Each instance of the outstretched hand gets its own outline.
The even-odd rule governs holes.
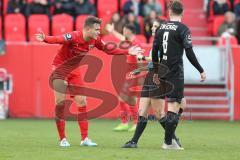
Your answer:
[[[45,35],[41,30],[39,33],[35,34],[35,37],[37,41],[42,42],[45,40]]]
[[[109,33],[112,33],[114,30],[114,24],[113,23],[111,24],[107,24],[105,28]]]
[[[145,50],[138,46],[134,46],[128,49],[130,50],[128,51],[130,55],[132,55],[136,56],[140,54],[143,54]]]
[[[131,71],[128,76],[129,78],[133,78],[142,72],[138,70],[140,69],[136,69],[132,71]]]

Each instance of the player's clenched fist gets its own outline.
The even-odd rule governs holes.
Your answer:
[[[158,74],[154,74],[153,77],[153,82],[158,85],[160,84],[160,80],[159,79]]]
[[[45,38],[45,34],[42,32],[38,32],[40,33],[35,34],[35,37],[37,41],[43,42]]]
[[[207,73],[203,72],[200,74],[201,78],[201,82],[204,82],[206,79],[206,74]]]

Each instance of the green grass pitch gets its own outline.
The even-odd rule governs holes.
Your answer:
[[[58,145],[58,140],[55,125],[53,120],[33,120],[12,119],[0,121],[0,160],[104,160],[160,160],[240,160],[240,122],[209,121],[181,121],[177,131],[177,133],[185,149],[184,151],[165,151],[160,148],[163,140],[163,130],[157,122],[150,121],[138,144],[138,149],[124,149],[119,147],[130,138],[134,133],[124,132],[113,132],[112,130],[119,121],[105,120],[91,120],[90,123],[89,137],[98,143],[100,146],[92,148],[79,146],[80,140],[80,133],[76,122],[72,121],[67,123],[67,135],[72,147],[66,148],[60,148]]]

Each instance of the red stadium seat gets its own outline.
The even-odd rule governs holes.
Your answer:
[[[26,41],[26,22],[25,17],[21,14],[9,14],[5,16],[4,27],[5,25],[5,39],[8,41]]]
[[[218,32],[218,29],[220,26],[224,21],[224,16],[216,16],[214,17],[213,26],[213,35],[216,36],[217,36]]]
[[[2,38],[2,26],[1,28],[2,24],[2,18],[0,16],[0,41]]]
[[[208,25],[208,33],[211,35],[213,35],[213,21],[214,19],[213,6],[214,1],[212,0],[210,0],[209,5],[209,10]]]
[[[47,35],[49,34],[49,19],[47,15],[43,15],[39,14],[40,15],[35,14],[37,15],[31,15],[28,20],[28,31],[29,41],[35,41],[35,37],[34,35],[39,32],[42,31]]]
[[[82,30],[83,28],[84,23],[86,19],[89,15],[79,15],[76,19],[76,30]]]
[[[98,17],[103,18],[101,17],[109,16],[109,17],[114,13],[118,11],[118,0],[110,0],[112,1],[106,0],[98,0],[98,8],[97,6]]]
[[[6,14],[7,10],[8,0],[4,0],[2,1],[3,3],[3,13]]]
[[[55,37],[55,35],[59,35],[64,34],[68,32],[72,32],[73,30],[73,20],[72,16],[65,14],[57,14],[59,15],[54,15],[52,18],[52,33]]]
[[[143,35],[136,35],[136,39],[140,42],[142,43],[146,43],[147,41],[145,36]]]

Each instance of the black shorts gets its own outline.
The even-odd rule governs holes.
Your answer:
[[[184,79],[178,79],[174,78],[170,79],[164,80],[170,83],[171,85],[172,83],[173,88],[172,92],[166,95],[167,99],[168,97],[168,102],[179,102],[177,103],[181,104],[182,99],[184,96]]]
[[[165,99],[166,96],[168,98],[168,102],[177,102],[181,105],[181,101],[184,96],[184,79],[180,78],[167,78],[169,79],[161,78],[160,81],[160,85],[156,85],[153,81],[153,71],[149,71],[144,82],[144,84],[142,88],[141,97],[156,98]]]
[[[156,85],[153,81],[153,71],[149,71],[147,75],[146,76],[142,89],[141,93],[141,97],[154,98],[164,99],[165,97],[166,96],[171,93],[174,87],[168,82],[164,80],[160,79],[160,85]]]

